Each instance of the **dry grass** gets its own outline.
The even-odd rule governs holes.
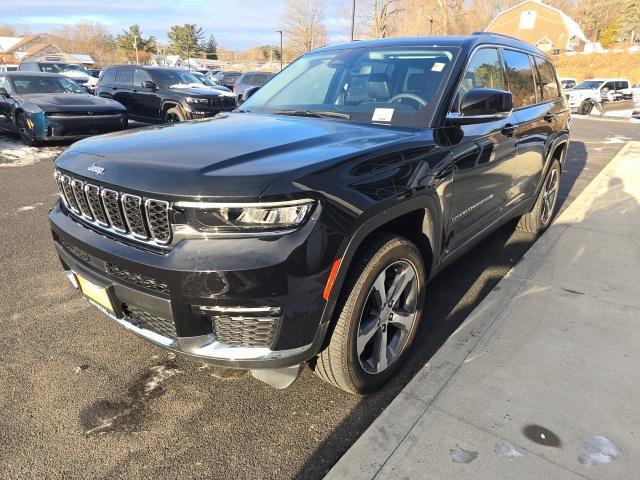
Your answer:
[[[588,54],[562,55],[553,57],[559,76],[564,77],[573,77],[580,81],[586,79],[597,77],[616,77],[627,78],[634,84],[640,84],[640,52],[630,53],[632,52],[612,52],[603,54]]]

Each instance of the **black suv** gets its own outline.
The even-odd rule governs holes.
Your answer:
[[[163,67],[150,67],[123,65],[109,67],[102,74],[96,87],[96,95],[117,100],[127,108],[129,118],[149,123],[176,123],[191,119],[212,117],[221,112],[230,111],[236,107],[236,99],[232,93],[219,90],[203,85],[201,81],[190,72],[182,69]]]
[[[240,110],[207,121],[89,139],[75,144],[56,160],[56,175],[62,199],[49,213],[55,245],[72,284],[103,312],[123,326],[150,341],[191,358],[224,366],[249,369],[255,377],[280,388],[294,381],[305,362],[323,379],[345,390],[359,393],[372,391],[388,380],[406,356],[422,317],[429,280],[485,236],[512,218],[519,217],[520,228],[540,233],[551,223],[569,138],[570,114],[552,63],[542,51],[522,42],[495,34],[475,34],[467,37],[407,38],[366,41],[324,48],[305,54],[250,97]]]

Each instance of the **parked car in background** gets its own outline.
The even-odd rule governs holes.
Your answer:
[[[233,91],[240,99],[247,88],[254,87],[261,87],[267,83],[275,74],[266,72],[245,72],[239,76],[235,83],[233,89]]]
[[[51,61],[28,61],[19,63],[18,71],[40,72],[61,74],[71,79],[75,82],[89,91],[93,92],[98,79],[90,75],[88,71],[80,65],[71,63]]]
[[[18,69],[18,65],[16,64],[0,64],[0,72],[6,72],[17,71]]]
[[[589,115],[595,106],[597,105],[605,109],[633,109],[633,93],[630,82],[626,79],[618,78],[596,78],[581,82],[572,89],[565,90],[566,95],[572,112],[576,112],[583,115]]]
[[[34,145],[46,141],[65,139],[75,139],[97,134],[127,129],[127,119],[125,107],[115,101],[94,96],[65,76],[57,74],[34,72],[0,72],[0,129],[18,133],[23,142],[28,145]]]
[[[228,88],[233,91],[233,88],[238,78],[242,75],[241,72],[236,72],[230,71],[223,73],[220,79],[220,83],[224,86]]]
[[[148,67],[128,65],[117,65],[106,68],[98,82],[95,92],[101,97],[116,99],[126,107],[130,118],[144,122],[163,123],[176,123],[191,119],[211,117],[219,113],[233,110],[237,104],[234,94],[206,86],[191,72],[182,69],[167,67]]]
[[[282,389],[297,378],[306,362],[322,379],[350,393],[373,392],[391,378],[409,354],[422,317],[429,322],[428,282],[485,237],[515,217],[520,229],[539,234],[551,225],[569,140],[570,112],[549,56],[525,42],[485,32],[465,37],[395,38],[329,46],[303,55],[250,97],[240,110],[210,120],[86,141],[63,152],[54,163],[61,198],[49,215],[55,247],[72,285],[115,322],[153,343],[197,361],[251,370],[253,376]],[[70,192],[73,185],[80,189],[80,200]]]
[[[93,77],[97,79],[99,78],[102,71],[103,70],[97,69],[87,69],[88,73]]]
[[[563,88],[564,89],[568,89],[573,88],[576,86],[577,82],[575,78],[572,78],[560,77],[560,82]]]
[[[200,81],[205,85],[215,89],[227,92],[231,92],[232,91],[220,84],[213,80],[213,78],[203,74],[199,72],[194,72],[190,72]]]

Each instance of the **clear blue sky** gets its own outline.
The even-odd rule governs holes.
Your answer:
[[[115,34],[135,23],[140,25],[144,36],[154,35],[161,41],[166,41],[166,34],[171,24],[195,23],[203,27],[207,36],[214,33],[219,43],[230,49],[243,49],[253,46],[279,42],[279,36],[273,31],[279,29],[283,0],[96,0],[0,0],[0,24],[28,26],[32,32],[37,33],[82,21],[99,22],[105,25]],[[349,19],[342,15],[345,0],[327,0],[327,26],[330,43],[334,43],[347,40],[346,35]]]

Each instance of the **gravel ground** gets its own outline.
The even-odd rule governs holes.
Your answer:
[[[46,213],[57,198],[51,161],[65,147],[23,148],[15,138],[0,136],[0,257],[0,316],[7,334],[0,338],[0,453],[0,478],[248,478],[321,478],[500,279],[530,246],[535,238],[505,226],[440,275],[429,288],[425,317],[410,358],[395,380],[379,393],[365,397],[350,396],[323,383],[307,370],[298,382],[284,391],[276,391],[241,372],[223,370],[186,362],[133,336],[104,317],[73,292],[59,266],[47,226]],[[566,171],[562,178],[561,199],[564,208],[630,138],[639,139],[637,124],[576,118]]]

